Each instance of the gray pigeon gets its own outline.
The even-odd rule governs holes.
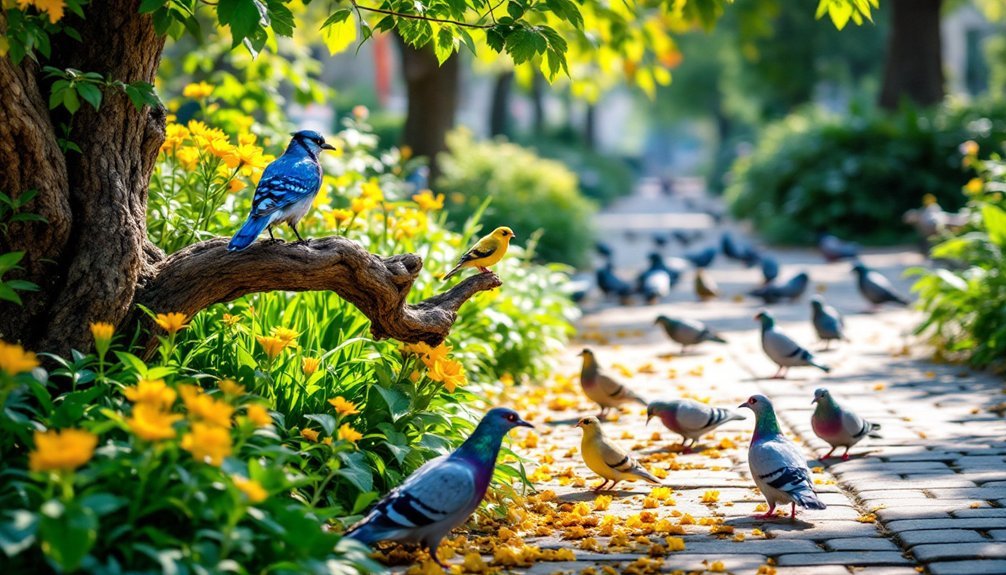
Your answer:
[[[858,289],[863,296],[875,307],[885,303],[894,303],[903,306],[909,305],[908,300],[897,294],[888,279],[878,272],[869,268],[864,264],[860,262],[853,267],[853,271],[857,276]]]
[[[729,421],[744,420],[744,416],[730,410],[715,407],[696,401],[688,399],[669,401],[656,401],[649,404],[647,408],[647,424],[654,417],[658,417],[665,427],[685,438],[682,444],[686,453],[690,451],[701,437]]]
[[[454,453],[430,461],[413,473],[406,481],[386,495],[363,519],[347,531],[346,536],[368,545],[385,540],[420,543],[427,548],[432,559],[447,570],[435,554],[441,539],[453,529],[464,523],[479,506],[491,480],[503,437],[516,426],[534,427],[509,408],[495,408],[487,412],[471,436]]]
[[[588,349],[583,349],[579,355],[582,356],[581,386],[586,396],[602,407],[598,417],[604,418],[610,409],[626,403],[637,402],[645,406],[648,402],[603,372],[598,364],[593,352]]]
[[[820,340],[825,341],[825,350],[829,349],[832,340],[847,340],[844,331],[844,319],[834,306],[827,305],[821,296],[816,295],[811,298],[812,319],[812,323]]]
[[[655,323],[662,327],[670,339],[682,345],[681,353],[684,353],[689,346],[709,341],[720,343],[727,343],[724,339],[706,325],[698,320],[680,319],[673,319],[663,315],[657,317]]]
[[[769,506],[768,511],[757,519],[772,519],[777,505],[791,504],[791,519],[795,519],[797,505],[807,509],[825,509],[826,505],[819,498],[813,487],[810,471],[802,454],[795,444],[782,434],[771,402],[764,395],[754,395],[738,407],[751,409],[757,419],[748,454],[748,462],[753,479]]]
[[[817,404],[811,419],[812,427],[816,435],[831,446],[831,450],[820,459],[824,460],[830,457],[837,447],[845,447],[845,451],[842,456],[842,460],[848,460],[850,447],[858,443],[867,436],[877,438],[881,437],[874,432],[880,429],[880,425],[872,423],[852,412],[844,409],[834,400],[826,388],[815,389],[813,402]]]
[[[830,373],[830,367],[817,361],[813,354],[782,333],[776,330],[774,318],[766,311],[761,311],[754,317],[761,322],[761,340],[763,349],[768,357],[780,367],[772,379],[780,379],[784,378],[790,367],[805,366],[813,366]]]

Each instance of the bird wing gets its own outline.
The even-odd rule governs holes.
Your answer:
[[[598,384],[601,390],[607,397],[617,401],[624,400],[632,400],[643,401],[640,397],[623,385],[603,373],[599,373],[597,377]]]
[[[377,523],[380,528],[390,530],[406,530],[417,529],[450,519],[470,506],[475,495],[475,478],[470,466],[445,456],[431,461],[412,474],[404,483],[384,497],[360,524]]]
[[[319,166],[310,161],[304,160],[297,162],[285,162],[280,158],[271,164],[265,169],[254,194],[251,215],[255,217],[265,216],[291,205],[308,196],[318,192],[321,182],[321,175]]]
[[[494,238],[490,236],[481,239],[461,257],[458,263],[460,264],[472,261],[486,258],[494,254],[499,248],[499,242]]]
[[[866,275],[863,283],[865,291],[869,292],[873,298],[884,299],[900,300],[901,298],[896,293],[893,286],[887,278],[878,272],[874,271],[870,271]]]
[[[811,482],[810,472],[802,455],[792,443],[780,436],[775,438],[752,444],[749,455],[749,464],[757,482],[771,487],[788,494],[792,494],[809,489],[813,490]]]
[[[739,418],[739,415],[729,410],[710,406],[697,402],[680,403],[676,413],[676,418],[680,426],[687,431],[699,431],[710,430],[728,421]]]
[[[858,441],[867,435],[872,429],[872,424],[868,421],[854,413],[843,409],[841,413],[843,431],[848,434],[850,438]]]
[[[655,483],[659,483],[659,480],[646,470],[632,455],[613,443],[603,435],[598,435],[598,450],[604,464],[610,468],[621,473],[638,476]]]
[[[803,355],[809,353],[792,339],[780,332],[774,330],[763,333],[763,345],[766,352],[772,360],[783,365],[795,365],[804,360]]]

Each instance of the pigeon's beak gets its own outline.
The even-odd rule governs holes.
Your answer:
[[[647,415],[646,425],[648,426],[649,423],[653,417],[652,413]]]
[[[515,422],[516,426],[529,428],[534,429],[534,425],[529,422],[525,420],[518,418],[519,419]]]
[[[582,351],[576,355],[579,357],[581,357],[585,355],[585,351]]]
[[[337,149],[336,147],[326,142],[326,143],[321,144],[320,148],[327,150],[333,150],[333,151]]]
[[[750,405],[748,402],[744,402],[737,407],[740,408],[746,408],[750,409]]]
[[[578,421],[573,427],[580,428],[582,427],[581,422]]]
[[[816,404],[818,402],[818,398],[816,396],[812,399],[811,404]]]

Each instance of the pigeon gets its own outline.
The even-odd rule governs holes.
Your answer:
[[[861,294],[875,307],[885,303],[894,303],[903,306],[909,305],[908,300],[897,294],[889,280],[880,273],[871,269],[859,261],[853,268],[853,272],[857,275],[858,288]]]
[[[659,253],[653,252],[648,255],[650,266],[637,277],[637,290],[649,304],[655,303],[659,299],[669,295],[672,287],[679,280],[679,273],[667,267]]]
[[[684,353],[689,346],[708,341],[720,343],[727,343],[724,339],[699,320],[675,319],[662,315],[657,317],[655,323],[662,326],[669,338],[683,346],[680,352]]]
[[[879,438],[880,434],[874,433],[880,429],[880,425],[864,419],[853,412],[843,409],[833,398],[826,388],[815,389],[813,403],[817,404],[810,421],[815,434],[831,446],[831,450],[820,459],[824,460],[830,457],[837,447],[845,447],[845,451],[842,456],[843,461],[848,460],[850,447],[858,443],[865,437]]]
[[[713,262],[717,253],[717,249],[714,247],[707,247],[707,248],[700,250],[689,252],[684,255],[684,258],[690,262],[695,268],[708,268]]]
[[[604,418],[609,409],[613,408],[625,403],[636,402],[645,406],[647,402],[639,396],[601,371],[593,352],[588,349],[584,349],[579,355],[583,358],[581,373],[581,386],[587,397],[598,404],[602,408],[599,417]]]
[[[703,234],[702,230],[693,230],[690,232],[682,230],[675,230],[671,232],[672,237],[682,246],[686,248],[696,241],[702,238]]]
[[[747,293],[749,295],[760,298],[767,304],[773,304],[783,300],[793,301],[800,298],[806,290],[809,284],[809,275],[805,272],[800,272],[782,284],[769,283],[753,290]]]
[[[712,277],[706,275],[704,269],[700,268],[696,270],[694,282],[694,286],[697,297],[701,301],[707,301],[715,299],[719,296],[718,287]]]
[[[755,413],[756,423],[748,454],[748,461],[752,477],[769,506],[768,511],[756,519],[770,519],[775,517],[774,512],[777,505],[792,504],[790,519],[796,519],[796,505],[806,509],[825,509],[826,505],[819,498],[813,487],[810,471],[803,456],[797,447],[781,433],[771,401],[763,395],[754,395],[738,407],[751,409]]]
[[[823,233],[818,237],[818,246],[819,250],[828,262],[833,262],[848,259],[854,259],[858,257],[859,253],[859,247],[856,243],[845,242],[839,238],[831,234]]]
[[[760,256],[754,248],[744,242],[735,239],[729,232],[725,232],[721,238],[721,249],[723,253],[727,258],[742,262],[745,266],[750,268],[760,261]]]
[[[832,306],[826,304],[823,298],[819,295],[816,295],[811,298],[812,322],[819,339],[825,342],[825,350],[830,349],[831,340],[847,340],[844,331],[844,320],[840,313]]]
[[[775,281],[779,274],[780,268],[778,262],[773,257],[765,255],[761,259],[761,269],[764,281],[764,284],[769,284]]]
[[[682,436],[683,440],[682,445],[686,453],[690,452],[700,438],[707,433],[730,421],[746,419],[743,415],[730,410],[710,406],[700,402],[688,399],[669,401],[656,401],[649,404],[647,408],[647,425],[653,417],[658,417],[666,428]]]
[[[488,411],[469,438],[454,452],[428,462],[412,474],[399,486],[383,497],[365,517],[347,531],[346,536],[368,545],[385,540],[418,543],[426,547],[432,559],[447,570],[437,557],[436,551],[441,539],[453,529],[464,523],[481,503],[491,479],[503,437],[514,427],[534,427],[509,408],[495,408]]]
[[[784,334],[776,330],[774,318],[766,311],[761,311],[754,317],[761,322],[761,340],[763,349],[768,357],[780,367],[772,379],[784,379],[789,367],[804,366],[813,366],[830,373],[831,368],[817,361],[811,353]]]
[[[660,250],[666,247],[669,242],[669,239],[667,235],[657,233],[653,235],[653,241],[656,249]]]
[[[633,293],[632,285],[617,276],[614,271],[613,263],[609,260],[605,265],[597,270],[596,274],[598,287],[606,296],[609,295],[617,296],[624,301]]]
[[[606,243],[599,241],[595,243],[595,249],[600,256],[607,259],[611,259],[613,255],[613,251],[611,247]]]
[[[606,436],[598,419],[592,416],[581,418],[575,426],[583,430],[581,445],[581,453],[587,467],[604,479],[603,483],[594,488],[594,491],[602,491],[610,481],[614,482],[609,486],[612,490],[620,481],[627,480],[633,481],[641,479],[657,485],[661,484],[660,480],[649,472],[630,454],[615,444]]]

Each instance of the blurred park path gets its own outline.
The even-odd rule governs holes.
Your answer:
[[[776,368],[762,353],[755,315],[763,305],[743,294],[761,283],[760,270],[718,257],[709,271],[723,293],[718,300],[700,303],[692,292],[693,272],[686,272],[670,297],[656,305],[621,306],[594,293],[585,301],[578,339],[570,345],[558,375],[539,398],[511,398],[541,430],[540,441],[519,438],[516,450],[541,464],[533,475],[538,489],[553,492],[560,503],[558,516],[537,518],[543,529],[524,527],[527,544],[575,551],[576,562],[540,563],[526,570],[532,573],[577,572],[607,566],[618,572],[694,571],[828,575],[859,572],[881,575],[1006,573],[1006,423],[1002,417],[1006,390],[998,377],[928,360],[928,348],[911,333],[922,317],[918,311],[890,307],[873,314],[857,292],[849,262],[826,263],[816,250],[765,248],[780,261],[782,281],[801,270],[811,275],[809,291],[797,302],[770,306],[780,329],[813,351],[819,348],[811,326],[808,297],[817,291],[845,315],[850,340],[818,356],[834,369],[829,375],[812,368],[793,368],[788,380],[770,380]],[[691,397],[733,409],[751,394],[762,393],[773,399],[786,432],[803,448],[828,510],[800,512],[797,520],[756,521],[751,518],[762,498],[753,488],[746,457],[754,418],[728,424],[702,442],[706,450],[686,455],[671,447],[681,440],[655,421],[647,427],[641,406],[628,407],[605,425],[608,435],[633,451],[672,488],[673,505],[647,498],[653,486],[621,483],[608,509],[587,489],[600,482],[585,466],[579,453],[580,430],[571,426],[579,417],[597,412],[578,389],[579,350],[590,346],[603,368],[649,400]],[[722,211],[716,202],[703,196],[701,186],[688,181],[677,184],[671,197],[650,183],[597,216],[602,238],[613,247],[616,266],[623,279],[634,280],[654,246],[652,234],[697,228],[705,233],[690,249],[719,244],[721,232],[745,233],[726,218],[719,226],[706,211]],[[815,460],[828,449],[810,430],[813,390],[825,386],[842,405],[882,425],[882,439],[867,439],[852,449],[853,459]],[[729,340],[727,345],[704,344],[685,355],[652,323],[658,314],[703,320]],[[913,248],[866,250],[861,259],[884,274],[907,296],[912,280],[903,276],[906,269],[926,262]],[[666,539],[668,523],[684,542],[683,551]],[[679,257],[685,249],[671,244],[662,253]]]

